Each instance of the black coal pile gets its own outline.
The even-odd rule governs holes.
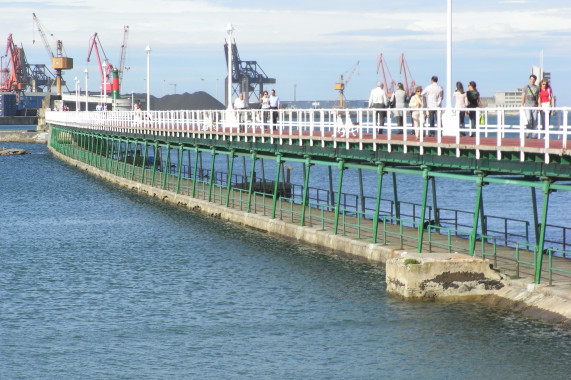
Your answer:
[[[163,97],[159,98],[152,96],[150,97],[151,105],[151,110],[202,110],[225,109],[223,104],[206,92],[200,91],[192,94],[187,93],[167,95]],[[134,94],[135,101],[140,100],[143,105],[146,101],[146,94]],[[147,108],[144,105],[143,110]]]

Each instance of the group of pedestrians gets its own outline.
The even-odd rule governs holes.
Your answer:
[[[404,115],[402,109],[406,107],[407,100],[409,109],[425,109],[425,111],[413,110],[411,114],[416,137],[418,138],[420,133],[420,126],[424,125],[427,118],[429,122],[428,136],[433,136],[439,123],[437,110],[441,108],[444,93],[443,89],[438,83],[438,78],[435,74],[431,79],[431,83],[424,89],[420,86],[416,86],[409,100],[402,83],[398,83],[394,93],[389,100],[382,82],[378,82],[377,87],[371,91],[369,99],[369,108],[375,108],[375,122],[377,127],[384,126],[388,108],[395,108],[400,109],[392,113],[397,119],[397,126],[402,127],[404,123]],[[537,77],[532,74],[529,78],[529,84],[523,89],[521,104],[524,109],[524,121],[527,129],[536,129],[536,120],[535,113],[537,111],[542,128],[548,129],[549,123],[550,109],[555,106],[555,100],[552,89],[546,79],[541,80],[539,87],[535,84]],[[470,123],[470,129],[475,130],[477,121],[477,113],[476,108],[482,108],[481,97],[475,81],[470,81],[466,92],[462,82],[457,82],[453,96],[455,100],[455,108],[459,118],[459,125],[461,129],[465,129],[465,117],[468,116]],[[472,133],[462,132],[462,135],[471,135]],[[403,129],[401,127],[397,133],[402,133]]]
[[[461,129],[465,129],[465,116],[468,115],[470,122],[471,129],[476,129],[476,111],[466,111],[465,108],[477,108],[482,107],[482,104],[479,92],[478,92],[476,83],[473,81],[468,82],[468,91],[465,93],[462,82],[458,81],[456,84],[456,89],[453,95],[455,100],[455,107],[459,115],[459,125]],[[462,132],[462,136],[468,134],[467,132]],[[471,135],[472,132],[468,133]]]
[[[429,108],[428,112],[416,110],[412,112],[413,125],[415,127],[415,136],[419,137],[420,126],[424,124],[427,116],[430,124],[429,136],[435,134],[435,127],[438,121],[437,109],[441,107],[443,96],[443,89],[438,83],[438,76],[433,76],[430,84],[423,90],[421,86],[415,87],[414,92],[409,98],[402,83],[397,83],[397,88],[389,100],[384,89],[384,83],[378,82],[377,87],[371,91],[369,99],[369,108],[373,108],[378,109],[375,113],[376,126],[380,127],[384,126],[386,117],[386,108],[397,108],[393,113],[397,120],[397,126],[403,127],[405,115],[403,109],[408,101],[408,108]],[[401,127],[396,133],[404,133]]]
[[[280,100],[276,93],[274,89],[271,90],[271,95],[268,95],[268,91],[263,91],[260,95],[259,102],[259,106],[261,110],[262,118],[263,122],[267,124],[267,122],[271,113],[273,128],[277,130],[277,124],[279,116]],[[244,99],[243,93],[239,93],[238,98],[235,99],[234,106],[234,110],[243,110],[248,108],[248,105]],[[238,112],[238,120],[240,124],[240,130],[243,131],[244,116],[244,112]]]

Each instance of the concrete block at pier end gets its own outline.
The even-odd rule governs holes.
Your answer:
[[[462,298],[478,297],[493,294],[504,287],[509,279],[490,268],[489,260],[458,254],[439,254],[435,253],[423,254],[410,254],[402,252],[395,257],[387,260],[386,265],[387,294],[410,300],[427,300],[446,299],[450,300]]]

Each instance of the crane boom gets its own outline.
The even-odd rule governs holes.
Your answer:
[[[98,33],[94,33],[94,34],[90,39],[90,45],[87,58],[87,62],[90,62],[90,59],[92,51],[95,50],[96,55],[101,77],[102,82],[101,86],[102,90],[105,82],[106,84],[106,92],[110,93],[112,86],[112,79],[111,75],[114,68],[112,64],[110,64],[108,59],[102,47],[98,37]],[[100,47],[103,54],[105,66],[105,73],[104,70],[99,51]]]
[[[127,43],[129,30],[129,26],[127,25],[125,26],[124,27],[124,35],[123,42],[121,48],[121,55],[119,67],[118,71],[119,79],[119,85],[120,87],[122,83],[123,73],[125,69],[125,62],[127,47]]]
[[[40,34],[41,37],[44,44],[44,46],[50,58],[54,58],[55,56],[50,46],[46,36],[43,28],[40,22],[35,13],[33,13],[33,19],[36,25],[37,29]]]
[[[405,86],[405,90],[407,94],[407,95],[411,96],[413,95],[416,84],[413,78],[405,58],[404,53],[401,54],[400,63],[400,73],[402,73],[404,77]],[[409,75],[411,80],[410,85],[409,84],[407,76],[407,71]]]
[[[377,69],[377,74],[379,73],[379,69],[383,70],[382,71],[383,81],[385,88],[387,96],[390,97],[394,93],[394,89],[396,85],[396,84],[385,61],[384,61],[382,53],[380,53],[378,58]],[[389,86],[387,83],[387,79],[385,73],[385,67],[391,81]]]

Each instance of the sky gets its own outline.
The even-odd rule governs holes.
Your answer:
[[[408,80],[426,87],[434,74],[446,91],[450,88],[446,82],[447,0],[380,1],[376,0],[286,0],[260,1],[212,0],[37,0],[0,0],[0,40],[12,33],[16,44],[23,47],[29,63],[52,65],[31,14],[36,13],[54,51],[56,39],[63,41],[65,55],[74,59],[74,69],[65,72],[64,77],[72,91],[75,76],[79,79],[81,88],[85,90],[85,68],[89,72],[88,88],[93,91],[100,87],[101,79],[96,59],[86,62],[91,37],[97,33],[103,49],[112,64],[119,66],[125,24],[129,29],[122,93],[146,93],[147,57],[146,46],[150,46],[150,93],[156,97],[177,93],[205,91],[223,102],[227,69],[223,46],[227,35],[226,26],[232,24],[240,59],[256,61],[268,77],[276,78],[275,90],[282,101],[337,100],[340,94],[333,87],[342,74],[346,81],[345,96],[348,101],[368,99],[370,91],[383,76],[381,70],[377,71],[378,58],[381,53],[388,68],[387,81],[405,82],[399,68],[402,53],[409,67]],[[526,85],[533,65],[539,66],[543,57],[543,70],[551,72],[552,87],[559,106],[571,105],[571,0],[452,0],[452,83],[475,81],[482,96],[493,96],[495,91],[510,91]],[[5,43],[0,42],[0,54],[4,54]]]

